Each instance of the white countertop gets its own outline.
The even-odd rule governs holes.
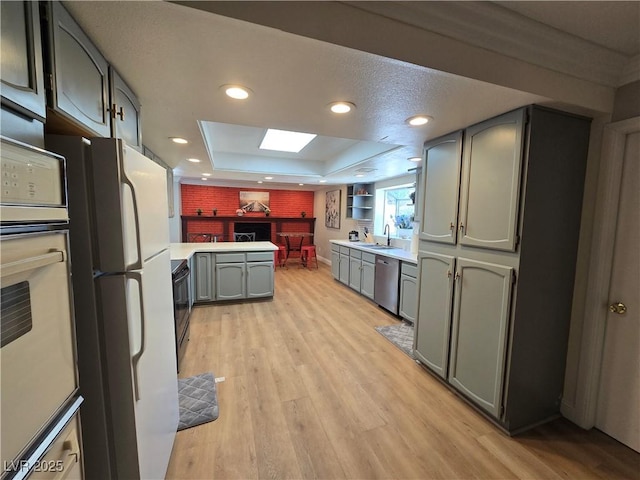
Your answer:
[[[390,249],[379,249],[371,248],[374,244],[363,242],[354,242],[346,240],[330,240],[330,243],[349,247],[378,255],[381,255],[407,262],[412,263],[417,265],[417,254],[406,251],[399,247]]]
[[[170,243],[170,250],[171,260],[181,260],[190,258],[195,252],[208,252],[212,253],[233,252],[278,251],[277,245],[267,241],[257,241],[255,242],[222,242],[200,243]]]

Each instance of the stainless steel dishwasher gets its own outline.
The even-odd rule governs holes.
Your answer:
[[[380,255],[376,255],[375,279],[374,292],[374,301],[380,306],[397,315],[398,311],[399,279],[400,261],[396,259]]]

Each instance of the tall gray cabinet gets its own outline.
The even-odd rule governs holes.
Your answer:
[[[513,433],[558,415],[562,391],[590,125],[589,119],[538,106],[528,106],[425,143],[422,177],[422,212],[418,261],[419,299],[414,346],[417,359],[507,431]]]

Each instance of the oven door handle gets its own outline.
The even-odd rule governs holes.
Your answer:
[[[179,283],[183,280],[189,276],[190,270],[187,268],[184,274],[181,275],[173,280],[174,285],[178,284]]]
[[[133,279],[137,282],[139,292],[140,316],[141,342],[140,349],[131,357],[132,363],[134,390],[136,401],[140,400],[140,396],[138,382],[138,363],[145,350],[145,317],[142,282],[142,274],[138,272],[128,272],[124,275],[128,278]]]
[[[45,254],[2,264],[0,267],[0,276],[4,277],[21,273],[36,269],[45,267],[52,264],[63,262],[65,261],[65,252],[56,250]]]

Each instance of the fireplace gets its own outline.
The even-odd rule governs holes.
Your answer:
[[[246,233],[255,232],[255,241],[271,241],[271,222],[234,222],[234,232],[239,233]]]

